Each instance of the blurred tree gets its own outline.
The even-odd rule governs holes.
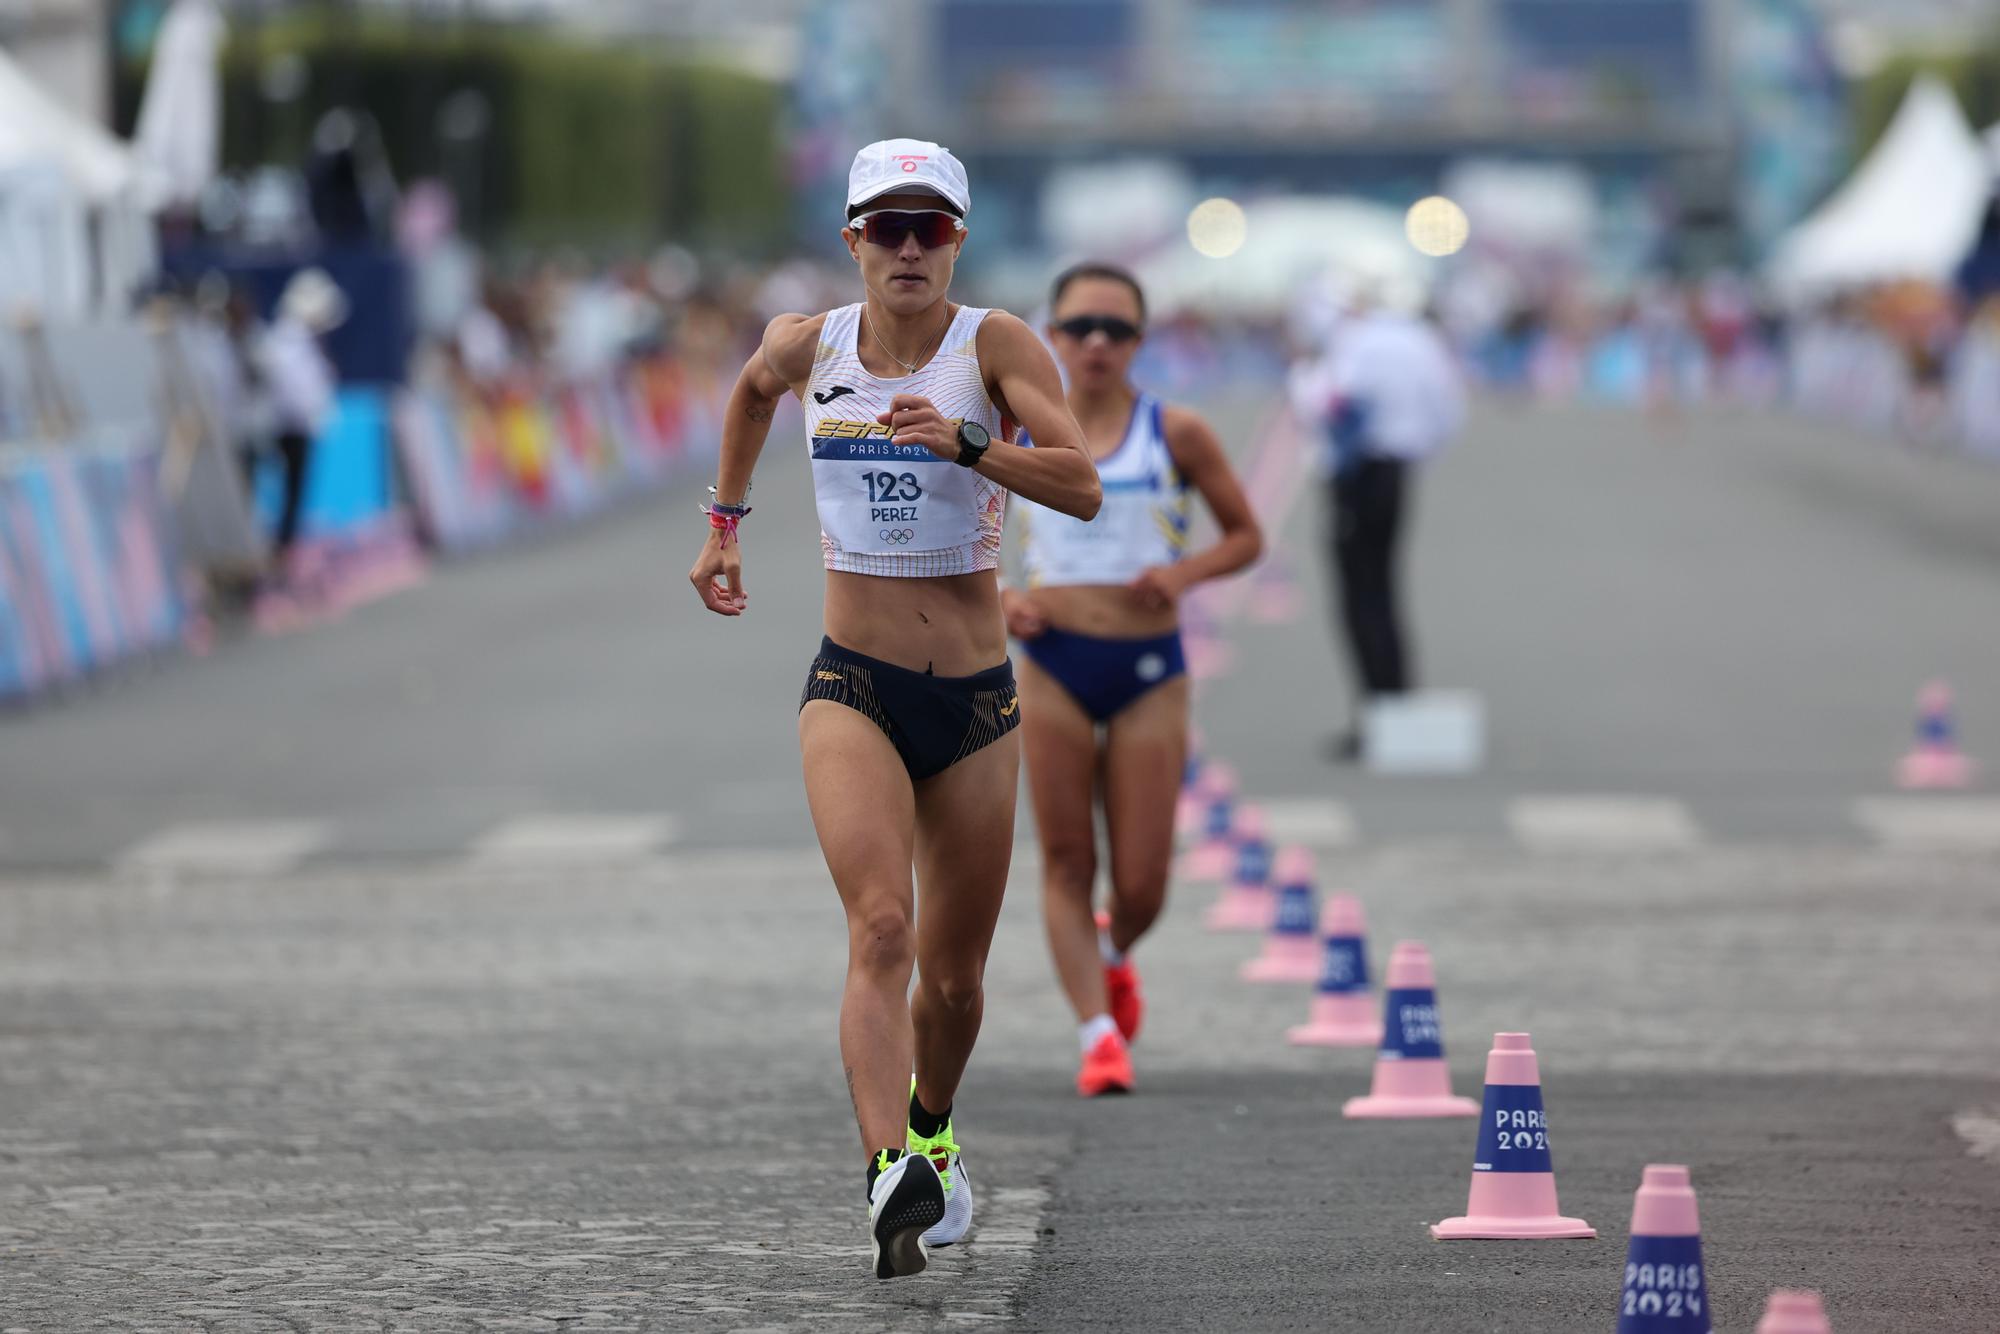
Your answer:
[[[460,196],[466,229],[488,242],[537,246],[560,243],[598,251],[624,250],[667,240],[752,254],[775,253],[787,235],[789,201],[782,145],[783,90],[762,78],[734,68],[677,59],[670,51],[590,45],[534,29],[424,22],[352,11],[308,10],[236,28],[224,57],[223,161],[228,169],[303,162],[313,126],[327,109],[345,105],[368,111],[378,123],[387,157],[399,181],[439,176]],[[129,132],[144,85],[145,62],[122,63],[115,92],[118,121]]]

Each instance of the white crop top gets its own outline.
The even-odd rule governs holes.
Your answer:
[[[1135,402],[1124,438],[1111,453],[1096,461],[1103,499],[1096,517],[1087,522],[1023,499],[1021,503],[1024,565],[1029,586],[1123,585],[1146,569],[1178,560],[1186,546],[1189,512],[1187,489],[1166,443],[1161,402],[1143,393]]]
[[[827,313],[803,403],[826,569],[891,577],[940,577],[992,569],[997,567],[1008,492],[975,470],[937,456],[921,445],[892,445],[889,428],[875,420],[899,393],[924,396],[947,418],[977,422],[995,439],[1005,439],[1001,415],[987,394],[977,355],[976,337],[986,309],[960,308],[930,361],[904,378],[881,380],[863,369],[857,350],[862,306],[856,303]]]

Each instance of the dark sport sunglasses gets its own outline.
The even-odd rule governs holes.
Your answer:
[[[953,214],[939,210],[905,211],[884,210],[861,215],[851,220],[849,226],[869,243],[891,249],[900,249],[905,237],[914,233],[920,246],[926,249],[938,248],[954,241],[963,229],[963,222]]]
[[[1103,332],[1112,343],[1124,343],[1137,339],[1141,333],[1140,327],[1122,318],[1107,316],[1076,316],[1055,323],[1053,327],[1060,333],[1080,341],[1087,339],[1093,332]]]

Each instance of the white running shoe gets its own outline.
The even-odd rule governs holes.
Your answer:
[[[870,1192],[871,1241],[875,1275],[879,1279],[919,1274],[927,1267],[928,1258],[922,1235],[946,1216],[946,1198],[941,1178],[928,1156],[906,1154],[881,1170]]]
[[[923,1234],[923,1240],[929,1247],[949,1246],[961,1242],[968,1232],[973,1214],[973,1189],[959,1152],[954,1143],[938,1171],[945,1190],[945,1211],[942,1220]],[[947,1125],[942,1137],[949,1137],[951,1127]]]
[[[923,1241],[931,1247],[948,1246],[961,1242],[969,1230],[973,1209],[973,1191],[964,1167],[951,1120],[947,1119],[936,1136],[920,1136],[912,1129],[906,1130],[906,1151],[912,1155],[920,1154],[929,1158],[938,1172],[946,1194],[946,1210],[942,1221],[925,1233]],[[914,1107],[916,1093],[916,1079],[913,1074],[911,1082],[911,1096]]]

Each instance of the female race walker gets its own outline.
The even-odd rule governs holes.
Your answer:
[[[1043,854],[1045,923],[1056,971],[1079,1020],[1082,1062],[1076,1086],[1085,1097],[1132,1090],[1134,1080],[1128,1047],[1142,1024],[1142,999],[1129,953],[1162,910],[1171,861],[1175,802],[1185,760],[1189,697],[1176,602],[1194,584],[1242,569],[1259,557],[1260,528],[1215,435],[1199,416],[1135,390],[1127,378],[1144,329],[1144,299],[1135,278],[1114,266],[1087,264],[1068,269],[1053,284],[1050,333],[1069,379],[1068,402],[1099,470],[1102,511],[1088,524],[1031,502],[1021,508],[1028,590],[1002,593],[1007,622],[1028,657],[1021,676],[1029,782]],[[1189,488],[1199,493],[1222,529],[1214,545],[1185,557]],[[1107,828],[1111,890],[1108,915],[1093,918],[1093,892],[1098,862],[1093,810],[1101,804]]]
[[[778,399],[793,392],[804,407],[826,571],[823,641],[807,672],[798,721],[807,796],[820,843],[847,917],[849,952],[839,1043],[865,1151],[876,1276],[920,1273],[930,1245],[960,1241],[969,1225],[973,1196],[951,1127],[952,1102],[981,1023],[983,971],[1010,864],[1019,758],[1016,696],[995,575],[1009,491],[1083,520],[1097,512],[1101,492],[1051,359],[1030,328],[1010,314],[953,305],[946,294],[966,232],[969,186],[960,162],[937,144],[898,138],[862,148],[851,167],[845,240],[860,270],[866,300],[818,316],[779,315],[739,377],[727,408],[709,537],[689,577],[709,610],[735,617],[746,610],[737,527]],[[1031,427],[1040,448],[1009,443],[1010,423]]]

